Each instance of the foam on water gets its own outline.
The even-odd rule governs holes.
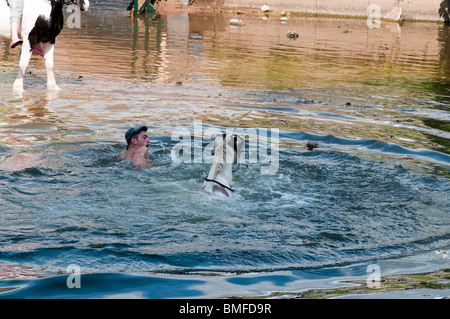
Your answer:
[[[241,165],[235,173],[235,193],[231,200],[204,192],[201,186],[210,164],[173,164],[169,151],[175,143],[167,138],[158,138],[160,145],[152,154],[154,168],[139,171],[128,163],[116,161],[120,144],[103,144],[49,145],[37,165],[13,171],[3,171],[1,180],[2,204],[5,212],[2,234],[7,239],[0,252],[1,259],[13,261],[20,257],[22,263],[41,268],[43,272],[54,273],[68,264],[79,263],[87,272],[134,272],[139,271],[164,272],[206,271],[239,272],[310,268],[339,265],[379,258],[400,257],[449,244],[449,217],[446,212],[450,184],[447,179],[408,170],[402,165],[366,159],[330,148],[312,151],[281,150],[279,171],[273,175],[262,175],[258,164]]]

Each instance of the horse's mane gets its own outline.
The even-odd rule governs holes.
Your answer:
[[[215,174],[214,173],[215,176],[221,171],[224,169],[226,161],[226,149],[227,144],[225,139],[221,139],[222,142],[220,144],[216,146],[214,152],[215,150],[214,162],[217,164]],[[216,158],[220,160],[216,162]]]

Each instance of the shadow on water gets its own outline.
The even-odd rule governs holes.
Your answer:
[[[57,299],[74,298],[109,298],[116,299],[165,298],[197,298],[203,296],[202,292],[190,287],[202,284],[202,280],[193,280],[185,279],[177,280],[169,277],[143,276],[123,274],[84,274],[80,276],[79,286],[76,286],[76,281],[68,276],[58,276],[30,281],[12,280],[4,283],[13,291],[0,294],[0,298],[36,299],[59,298]]]

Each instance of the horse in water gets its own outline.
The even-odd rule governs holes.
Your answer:
[[[13,86],[13,90],[20,93],[23,91],[23,78],[31,57],[36,45],[40,44],[45,61],[47,76],[47,88],[51,90],[59,90],[55,78],[53,70],[54,66],[53,54],[54,54],[55,39],[60,33],[64,25],[63,12],[63,5],[68,4],[77,3],[82,11],[87,11],[89,6],[89,0],[24,0],[21,28],[21,33],[23,41],[18,74]],[[10,38],[10,9],[7,0],[0,0],[0,37]]]
[[[237,163],[239,158],[240,158],[244,143],[244,139],[240,136],[235,134],[224,134],[216,136],[213,143],[214,151],[214,159],[208,175],[203,184],[203,189],[209,192],[228,197],[235,191],[231,188],[233,177],[232,164]]]

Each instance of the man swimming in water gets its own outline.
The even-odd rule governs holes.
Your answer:
[[[122,151],[120,155],[120,160],[130,160],[137,166],[143,168],[147,168],[151,167],[151,166],[147,158],[148,154],[148,148],[150,141],[147,132],[147,126],[143,126],[137,129],[135,128],[130,128],[125,134],[125,138],[128,145],[126,150]]]

